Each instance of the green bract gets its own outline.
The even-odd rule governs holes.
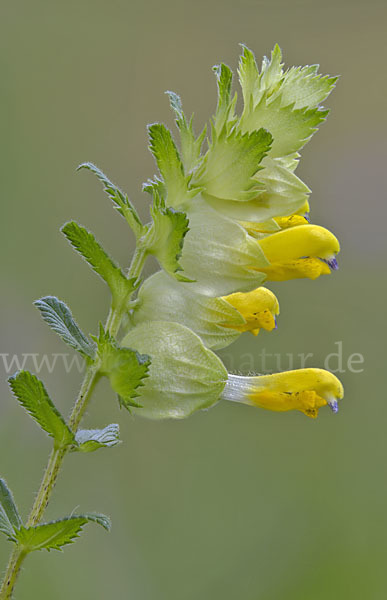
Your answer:
[[[218,401],[227,380],[227,372],[219,358],[212,352],[206,348],[199,337],[186,327],[177,323],[161,321],[153,321],[139,325],[129,332],[122,341],[122,345],[134,348],[139,352],[149,354],[151,361],[148,376],[140,390],[138,399],[141,407],[132,409],[136,414],[155,419],[173,418],[178,419],[187,417],[197,410],[210,407]]]

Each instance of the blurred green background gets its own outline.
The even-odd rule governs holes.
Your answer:
[[[75,510],[96,510],[112,515],[113,529],[110,535],[93,526],[65,554],[41,552],[29,557],[17,589],[16,600],[119,597],[140,600],[268,600],[385,599],[387,595],[386,554],[386,392],[385,385],[386,223],[384,146],[386,121],[385,32],[385,2],[276,0],[154,1],[95,0],[59,2],[17,0],[1,3],[0,37],[1,93],[1,341],[0,354],[61,353],[68,351],[41,321],[32,300],[51,293],[67,301],[84,330],[93,331],[108,309],[108,292],[72,251],[58,230],[71,217],[88,226],[123,265],[128,263],[133,241],[123,221],[115,214],[96,180],[86,172],[75,174],[75,166],[86,159],[95,162],[129,193],[145,217],[148,201],[140,186],[156,170],[147,147],[146,123],[158,120],[174,126],[164,91],[170,88],[182,95],[186,112],[194,111],[197,131],[215,109],[216,93],[212,65],[222,61],[236,69],[240,41],[252,48],[259,59],[279,42],[287,65],[320,63],[322,72],[342,75],[337,88],[326,104],[333,110],[326,123],[305,150],[298,173],[312,189],[312,220],[333,230],[342,242],[339,272],[316,281],[296,281],[274,286],[282,307],[278,331],[255,338],[246,335],[221,354],[228,366],[246,373],[249,361],[263,351],[285,355],[304,353],[312,353],[314,366],[323,366],[325,357],[342,342],[344,359],[356,352],[364,356],[362,373],[341,372],[346,394],[337,417],[323,410],[317,422],[295,413],[279,414],[225,403],[183,422],[151,423],[120,412],[107,385],[101,385],[85,422],[91,427],[120,422],[124,444],[111,451],[68,456],[46,518],[55,518]],[[10,396],[4,366],[0,361],[0,472],[13,490],[23,514],[28,513],[51,445]],[[59,407],[67,413],[80,383],[80,375],[58,366],[51,374],[44,368],[40,374]],[[0,538],[0,565],[5,565],[10,546]]]

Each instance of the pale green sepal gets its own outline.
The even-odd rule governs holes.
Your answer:
[[[193,292],[191,284],[182,284],[174,281],[163,272],[158,272],[145,281],[139,291],[137,303],[133,310],[131,318],[132,323],[136,325],[149,321],[168,321],[177,322],[187,327],[199,335],[206,347],[216,349],[224,348],[237,339],[240,333],[233,329],[221,326],[226,323],[231,327],[244,324],[245,321],[238,311],[222,298],[212,298]]]
[[[9,384],[16,398],[43,430],[47,432],[54,440],[55,447],[59,448],[63,448],[72,444],[74,440],[74,435],[67,425],[62,416],[56,408],[50,398],[42,382],[34,375],[27,371],[20,371],[9,378]]]
[[[77,170],[83,169],[84,168],[89,170],[95,174],[104,186],[104,190],[113,202],[116,207],[118,212],[124,217],[130,227],[131,227],[137,238],[141,237],[144,232],[144,227],[140,219],[136,210],[125,193],[121,191],[119,187],[112,183],[102,171],[91,162],[87,162],[80,165]]]
[[[202,198],[198,196],[188,213],[190,229],[185,238],[183,253],[180,262],[186,275],[196,282],[188,284],[193,291],[213,297],[223,296],[238,291],[249,291],[259,286],[265,280],[265,276],[254,269],[266,268],[269,264],[256,240],[249,236],[244,228],[236,222],[217,212]]]
[[[15,503],[13,497],[12,493],[8,487],[4,479],[0,479],[0,532],[4,533],[10,541],[15,541],[15,530],[21,527],[22,521]]]
[[[253,177],[260,168],[260,163],[270,149],[272,138],[271,134],[263,128],[248,134],[242,134],[234,130],[228,135],[222,133],[213,140],[202,166],[195,176],[195,183],[203,189],[203,193],[226,200],[243,201],[248,201],[256,197],[261,189]]]
[[[105,515],[91,514],[85,514],[81,515],[75,515],[33,527],[26,527],[22,526],[17,532],[17,540],[19,544],[25,552],[30,552],[45,549],[49,551],[50,549],[60,550],[66,545],[72,543],[79,535],[84,525],[90,522],[95,522],[99,524],[108,531],[110,530],[110,520]]]
[[[182,252],[185,236],[189,229],[189,221],[185,213],[176,211],[171,208],[167,208],[155,190],[154,193],[154,199],[152,207],[150,211],[153,219],[153,233],[152,238],[147,247],[147,251],[156,257],[160,265],[165,271],[181,281],[191,281],[190,279],[180,274],[183,269],[179,263]]]
[[[230,218],[242,221],[263,222],[278,216],[288,216],[299,210],[307,201],[310,190],[292,171],[285,167],[283,159],[272,159],[266,156],[262,162],[262,168],[256,176],[257,181],[262,189],[254,200],[244,203],[238,202],[224,201],[211,197],[206,197],[207,202],[216,210]]]
[[[140,324],[129,332],[122,341],[123,345],[132,347],[151,356],[152,361],[149,371],[149,376],[140,391],[140,400],[142,407],[133,409],[134,413],[148,418],[157,419],[172,418],[179,419],[187,417],[197,410],[208,408],[217,402],[227,380],[227,372],[219,358],[211,351],[205,347],[200,338],[188,328],[178,323],[157,321]]]
[[[138,352],[127,347],[122,347],[108,333],[104,331],[102,325],[100,325],[100,332],[98,340],[98,354],[100,361],[100,373],[108,378],[112,388],[118,395],[120,403],[124,407],[139,406],[134,400],[139,394],[138,388],[144,384],[144,380],[147,376],[150,363],[150,356],[138,354]]]
[[[181,154],[181,161],[182,161],[185,173],[189,174],[197,167],[201,159],[201,150],[206,133],[206,126],[200,135],[196,138],[193,128],[193,118],[188,122],[183,111],[180,97],[175,92],[167,91],[167,95],[169,96],[171,108],[174,110],[176,117],[176,124],[180,132]]]
[[[96,348],[94,343],[85,336],[75,321],[70,310],[65,303],[53,296],[46,296],[34,302],[34,305],[40,310],[43,320],[71,347],[75,349],[82,354],[92,359],[94,358]]]
[[[110,424],[103,429],[83,430],[78,430],[75,435],[75,440],[76,444],[72,449],[73,451],[92,452],[100,448],[105,447],[109,448],[115,446],[120,443],[119,434],[119,424]]]
[[[134,291],[137,283],[135,279],[127,279],[123,272],[113,261],[97,241],[92,233],[72,220],[65,224],[61,230],[74,248],[81,254],[86,261],[93,269],[108,285],[111,291],[113,301],[112,304],[114,309],[127,300],[125,299]]]

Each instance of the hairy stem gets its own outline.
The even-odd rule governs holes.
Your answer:
[[[60,471],[64,458],[70,447],[60,448],[54,448],[50,455],[41,484],[26,524],[27,527],[32,527],[39,523],[48,504]],[[72,431],[76,432],[91,398],[96,385],[100,377],[98,360],[96,362],[88,366],[77,398],[69,418],[69,426]],[[16,545],[12,551],[0,590],[0,600],[11,600],[16,581],[22,564],[27,554],[21,546]],[[140,247],[136,248],[131,264],[128,270],[128,278],[139,278],[141,274],[147,254],[147,246],[144,242]],[[105,329],[115,338],[119,330],[125,309],[125,305],[117,309],[111,308],[105,325]]]
[[[25,552],[21,551],[16,545],[11,554],[7,568],[2,585],[0,591],[0,596],[1,600],[7,600],[11,599],[14,587],[23,561],[26,555]]]

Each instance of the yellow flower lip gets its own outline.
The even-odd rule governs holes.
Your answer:
[[[263,287],[260,287],[250,292],[244,293],[239,292],[223,297],[231,305],[240,313],[245,320],[245,323],[240,325],[228,325],[224,323],[224,327],[230,327],[238,331],[243,332],[249,331],[255,335],[258,334],[261,328],[270,331],[276,328],[276,321],[275,317],[279,312],[279,305],[276,296],[269,290]]]
[[[268,236],[258,241],[269,263],[275,263],[307,257],[319,258],[331,261],[340,250],[340,246],[336,237],[328,230],[323,227],[315,225],[306,224],[285,229]]]
[[[258,241],[266,257],[270,263],[269,267],[259,269],[266,274],[269,280],[276,281],[307,277],[314,280],[322,274],[329,274],[331,269],[335,270],[339,267],[335,258],[340,249],[339,240],[329,231],[321,226],[305,224],[286,228],[265,237]]]
[[[338,410],[338,400],[344,396],[343,386],[337,377],[328,371],[316,368],[308,368],[267,375],[244,377],[230,374],[222,397],[227,400],[239,402],[279,412],[294,410],[298,410],[310,417],[317,417],[319,408],[328,405],[335,414]]]

